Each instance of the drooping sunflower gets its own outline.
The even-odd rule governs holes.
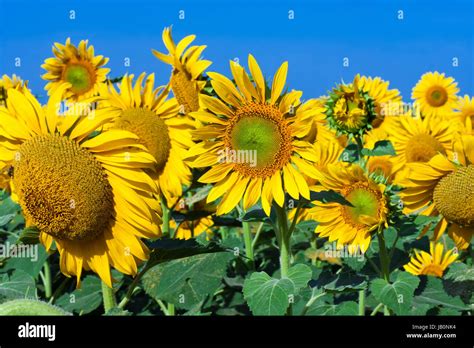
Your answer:
[[[388,217],[388,205],[385,190],[385,185],[377,183],[369,177],[359,165],[354,164],[348,167],[339,163],[328,165],[326,173],[321,171],[318,179],[321,185],[320,190],[324,191],[331,190],[341,195],[349,204],[334,202],[325,203],[318,201],[313,202],[316,206],[310,209],[310,213],[313,219],[320,222],[314,231],[321,237],[328,237],[330,242],[336,241],[338,248],[348,246],[350,252],[366,251],[370,243],[373,232],[382,226],[386,226]]]
[[[464,250],[468,247],[474,233],[474,210],[472,199],[474,192],[474,135],[463,135],[455,140],[453,153],[450,158],[438,153],[427,163],[415,163],[410,165],[410,171],[406,180],[401,183],[406,188],[401,194],[407,213],[416,213],[428,216],[442,216],[434,229],[433,240],[438,240],[443,233],[448,229],[448,234],[454,241],[458,249]],[[427,227],[422,233],[422,236],[428,231]]]
[[[456,105],[455,110],[453,117],[456,120],[460,121],[464,126],[466,132],[470,134],[474,134],[473,130],[474,116],[474,98],[470,98],[467,94],[463,97],[459,97]]]
[[[189,148],[194,144],[191,138],[191,131],[194,127],[191,119],[184,115],[179,115],[179,108],[175,98],[167,99],[170,90],[166,87],[154,88],[154,73],[145,78],[146,74],[142,73],[133,85],[134,75],[127,75],[121,80],[119,93],[112,84],[101,87],[101,102],[114,112],[114,118],[109,127],[125,130],[136,134],[139,138],[138,142],[144,146],[155,157],[154,173],[149,173],[156,181],[161,192],[170,206],[181,196],[183,185],[188,185],[192,178],[190,168],[182,159]]]
[[[2,105],[6,105],[7,91],[8,89],[13,88],[17,89],[21,92],[26,89],[28,88],[28,81],[24,81],[19,77],[17,75],[13,74],[10,78],[8,75],[3,75],[1,79],[0,80],[0,106]]]
[[[208,60],[201,59],[201,54],[207,46],[204,45],[187,47],[194,41],[196,35],[190,35],[185,37],[176,45],[172,38],[171,27],[164,29],[162,36],[163,41],[168,51],[168,55],[155,50],[151,50],[157,58],[173,67],[170,80],[171,88],[180,106],[182,113],[187,113],[199,110],[199,93],[205,85],[207,81],[200,79],[202,73],[213,63]]]
[[[326,114],[328,123],[331,128],[337,131],[337,135],[344,134],[361,135],[372,127],[372,124],[376,117],[374,106],[374,100],[370,97],[369,93],[363,90],[360,85],[360,76],[356,75],[353,82],[349,84],[340,84],[331,92],[326,103]]]
[[[378,175],[382,175],[385,179],[386,177],[388,183],[392,182],[393,178],[395,177],[396,173],[395,157],[390,155],[385,155],[381,156],[370,156],[367,161],[367,168],[370,173],[374,173]],[[373,149],[376,143],[380,141],[389,141],[389,137],[386,131],[382,128],[376,128],[367,133],[364,139],[364,147],[369,149]]]
[[[137,263],[148,258],[148,249],[139,238],[153,238],[159,235],[160,218],[158,214],[159,206],[151,197],[151,193],[157,192],[157,187],[143,170],[155,166],[154,158],[137,142],[137,135],[121,130],[100,131],[111,118],[108,110],[96,111],[85,116],[70,113],[66,116],[58,115],[58,108],[65,93],[71,86],[63,83],[51,96],[47,105],[43,108],[29,91],[20,92],[14,89],[8,90],[8,107],[0,107],[1,164],[12,166],[13,172],[12,198],[20,204],[27,226],[35,226],[40,232],[40,241],[49,251],[54,241],[60,254],[60,269],[66,276],[77,276],[78,286],[83,269],[95,271],[108,286],[112,285],[110,266],[126,274],[135,275],[137,271]]]
[[[268,94],[262,71],[253,56],[249,55],[248,63],[254,82],[253,84],[244,69],[232,61],[230,65],[237,87],[226,77],[217,73],[208,73],[213,87],[219,98],[215,98],[202,94],[200,101],[203,110],[189,114],[205,124],[194,132],[196,139],[202,141],[190,150],[188,157],[192,160],[191,165],[198,168],[212,167],[198,180],[203,183],[211,183],[215,185],[209,193],[207,200],[211,202],[223,197],[217,208],[217,215],[228,213],[243,199],[243,208],[247,209],[257,203],[259,199],[265,212],[269,215],[273,200],[282,208],[286,190],[290,196],[297,199],[301,196],[309,199],[309,188],[302,174],[312,177],[318,174],[312,164],[316,159],[312,144],[301,139],[308,134],[313,117],[318,110],[312,109],[313,103],[299,103],[300,92],[292,91],[282,95],[286,81],[288,64],[284,62],[274,76],[272,86]]]
[[[97,94],[99,90],[100,85],[104,83],[108,74],[110,69],[103,67],[107,63],[109,59],[101,55],[96,56],[92,45],[88,46],[88,40],[82,40],[77,47],[72,44],[69,37],[65,44],[55,43],[52,49],[55,57],[46,59],[42,67],[48,72],[41,77],[49,82],[44,89],[48,91],[48,95],[52,95],[60,85],[66,82],[70,84],[70,86],[65,93],[65,99],[73,101],[81,101]]]
[[[436,243],[432,242],[430,245],[430,253],[423,251],[416,251],[414,256],[410,260],[408,264],[404,265],[404,269],[408,272],[414,275],[429,275],[441,278],[444,272],[457,258],[457,253],[453,253],[453,250],[444,251],[444,247],[442,243]]]
[[[437,117],[444,118],[449,116],[452,114],[452,110],[456,105],[458,89],[455,80],[451,77],[445,77],[444,73],[440,74],[439,72],[430,72],[424,74],[413,89],[412,94],[412,98],[420,109],[421,113],[424,117]]]
[[[389,89],[389,82],[383,80],[379,77],[374,78],[370,77],[362,76],[359,81],[359,86],[363,91],[368,93],[369,97],[373,100],[374,105],[373,106],[376,117],[372,122],[372,126],[375,128],[379,127],[383,122],[385,117],[399,114],[402,107],[402,99],[399,90],[395,89]]]
[[[394,161],[394,165],[393,172],[396,172],[403,168],[407,163],[427,162],[438,153],[447,154],[452,153],[452,140],[457,128],[452,126],[451,122],[430,118],[421,119],[409,116],[387,117],[387,122],[384,128],[395,150],[396,154]]]

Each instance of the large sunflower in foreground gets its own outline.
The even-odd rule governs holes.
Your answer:
[[[28,81],[24,81],[16,75],[14,74],[10,77],[7,75],[3,75],[1,79],[0,80],[0,106],[6,104],[7,94],[7,90],[11,88],[14,88],[22,92],[26,89],[27,89]]]
[[[409,263],[404,266],[404,269],[408,272],[414,275],[430,275],[441,278],[447,267],[457,260],[457,253],[453,253],[453,250],[444,251],[444,247],[442,243],[431,243],[430,245],[430,253],[423,251],[416,251],[414,256],[411,258]]]
[[[93,45],[88,46],[88,40],[82,40],[77,47],[72,44],[69,37],[64,45],[57,43],[53,47],[54,57],[46,59],[42,67],[48,72],[41,77],[50,82],[44,87],[48,91],[48,95],[52,95],[60,85],[66,82],[71,85],[65,92],[65,99],[73,101],[80,101],[97,94],[99,90],[100,85],[105,82],[107,74],[109,73],[110,69],[102,67],[110,60],[101,55],[95,56]]]
[[[441,219],[434,228],[433,240],[437,240],[448,228],[448,234],[455,242],[458,249],[464,249],[468,247],[474,233],[474,207],[472,198],[474,194],[474,136],[466,135],[455,141],[454,146],[455,151],[451,160],[441,154],[436,155],[427,163],[410,164],[410,174],[402,184],[406,189],[401,193],[405,206],[406,213],[416,213],[431,216],[441,216]],[[422,235],[426,233],[428,229],[424,229]]]
[[[273,200],[281,207],[284,205],[285,191],[295,199],[302,197],[309,199],[309,188],[302,174],[314,177],[317,173],[312,164],[316,159],[312,144],[301,140],[309,132],[311,123],[316,111],[310,101],[302,105],[299,101],[300,92],[294,91],[282,95],[287,75],[287,62],[283,63],[274,76],[272,86],[268,94],[264,78],[259,66],[253,56],[249,55],[248,63],[254,83],[240,65],[230,62],[231,70],[237,87],[226,77],[217,73],[208,73],[213,87],[220,99],[201,94],[201,103],[202,111],[190,113],[191,116],[206,124],[194,132],[196,139],[202,141],[191,149],[188,156],[195,157],[191,164],[195,167],[211,167],[198,181],[215,184],[208,196],[208,203],[223,197],[217,208],[217,215],[228,213],[243,199],[243,208],[247,209],[261,200],[264,211],[269,215]]]
[[[193,127],[193,123],[189,117],[182,115],[178,115],[178,106],[175,98],[168,99],[168,89],[164,87],[154,89],[154,74],[147,76],[143,73],[138,78],[133,86],[133,75],[124,76],[120,84],[119,94],[112,84],[101,88],[101,100],[114,114],[113,122],[110,126],[114,128],[129,131],[139,136],[138,142],[146,147],[156,160],[152,177],[157,181],[160,191],[170,205],[182,195],[182,186],[191,183],[191,171],[182,159],[190,146],[194,145],[191,139],[191,131]]]
[[[102,128],[111,118],[104,109],[86,117],[69,114],[63,117],[58,115],[58,108],[64,92],[71,87],[65,83],[52,94],[46,107],[42,107],[28,91],[21,93],[13,89],[8,90],[8,108],[0,107],[1,164],[13,166],[12,198],[20,204],[27,226],[34,226],[40,230],[40,240],[49,251],[54,241],[60,254],[60,269],[67,276],[76,275],[79,286],[82,269],[94,270],[108,286],[113,285],[109,265],[126,274],[136,275],[138,262],[147,259],[148,250],[139,238],[156,238],[159,234],[160,217],[156,212],[160,207],[151,197],[150,192],[157,192],[156,186],[143,170],[155,166],[154,158],[140,146],[134,134],[120,130],[104,131],[96,135],[95,131]]]
[[[452,139],[457,128],[452,126],[451,122],[430,118],[421,119],[408,116],[399,116],[397,117],[388,117],[385,122],[384,129],[393,145],[396,153],[394,160],[393,172],[396,172],[404,167],[408,163],[423,162],[427,162],[438,153],[449,154],[452,148]]]
[[[319,191],[333,191],[341,195],[349,204],[344,204],[337,202],[324,203],[319,201],[314,202],[316,206],[310,209],[311,217],[319,223],[315,230],[321,237],[328,237],[330,242],[336,241],[339,248],[348,245],[349,252],[366,251],[370,243],[373,232],[382,226],[386,226],[388,213],[388,202],[385,192],[385,186],[377,183],[369,177],[359,165],[352,165],[348,167],[339,163],[337,164],[330,164],[325,172],[320,171],[319,181],[321,185]]]
[[[207,81],[199,79],[202,74],[213,62],[201,59],[201,55],[206,47],[205,45],[187,47],[195,40],[195,35],[191,35],[184,37],[176,46],[171,34],[171,26],[164,29],[162,36],[163,41],[169,53],[167,54],[152,50],[153,54],[160,60],[172,66],[173,68],[170,80],[171,88],[179,104],[183,108],[182,112],[186,114],[190,112],[199,110],[199,93],[205,85]]]
[[[444,73],[440,74],[439,72],[430,72],[423,75],[417,84],[413,89],[412,94],[412,98],[420,109],[421,113],[424,117],[439,117],[443,118],[452,115],[452,110],[456,105],[458,89],[457,84],[452,77],[445,77]]]
[[[374,102],[374,110],[376,117],[371,124],[375,128],[379,127],[383,122],[386,116],[395,115],[399,114],[402,107],[402,100],[400,93],[397,89],[389,89],[389,82],[383,80],[379,77],[374,78],[370,77],[362,76],[359,81],[360,88],[365,92],[367,92],[369,96]]]

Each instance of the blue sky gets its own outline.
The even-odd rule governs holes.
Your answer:
[[[166,83],[170,73],[169,67],[157,60],[151,53],[151,48],[165,50],[160,35],[165,26],[173,25],[173,34],[177,40],[191,33],[197,35],[196,43],[208,45],[204,56],[214,62],[210,69],[229,75],[229,60],[238,57],[245,66],[248,53],[253,53],[262,67],[265,75],[271,77],[283,60],[289,60],[288,87],[304,90],[304,99],[323,95],[342,79],[349,82],[356,73],[378,76],[391,81],[391,86],[400,89],[405,99],[410,97],[412,87],[425,71],[438,70],[454,77],[458,82],[462,94],[474,94],[474,28],[473,0],[283,0],[277,1],[249,0],[145,0],[101,0],[48,0],[0,0],[0,74],[16,74],[30,81],[30,86],[44,102],[44,82],[40,77],[43,72],[40,66],[44,60],[52,55],[51,46],[55,41],[63,42],[70,36],[74,43],[87,38],[95,47],[96,52],[110,57],[111,76],[116,77],[125,73],[156,72],[158,82]],[[453,57],[458,57],[459,67],[452,67]],[[16,56],[21,58],[21,68],[14,65]],[[123,60],[130,57],[131,67],[125,67]],[[349,58],[349,68],[342,65],[344,57]],[[68,18],[71,10],[75,10],[75,21]],[[185,15],[184,21],[178,18],[181,9]],[[290,10],[294,11],[294,20],[288,18]],[[403,11],[403,20],[398,19],[399,10]]]

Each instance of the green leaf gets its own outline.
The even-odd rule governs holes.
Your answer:
[[[358,161],[359,157],[357,144],[349,144],[344,150],[341,155],[339,159],[343,162],[350,162],[352,163]]]
[[[386,156],[384,155],[392,156],[396,155],[395,151],[392,144],[389,140],[382,140],[376,142],[373,149],[367,149],[365,148],[361,150],[362,155],[367,156]]]
[[[109,309],[105,314],[102,315],[107,316],[131,316],[132,314],[132,313],[126,310],[116,307]]]
[[[32,258],[24,257],[17,257],[8,259],[4,268],[4,270],[21,270],[27,273],[34,278],[37,279],[38,276],[48,256],[48,255],[43,245],[22,245],[18,245],[22,247],[34,248],[35,252],[37,251],[36,255]]]
[[[255,221],[263,221],[267,219],[268,219],[268,217],[262,208],[258,205],[253,207],[249,210],[245,212],[242,217],[239,218],[239,220],[244,222]]]
[[[311,279],[312,275],[312,270],[309,266],[302,264],[296,264],[288,269],[288,277],[294,284],[295,290],[297,294],[299,290],[300,289],[306,287],[307,287],[308,283]]]
[[[86,314],[95,310],[102,302],[101,281],[97,276],[88,275],[83,280],[81,284],[81,288],[77,289],[70,293],[67,293],[58,298],[55,303],[69,312],[75,312],[81,314]]]
[[[212,242],[205,246],[199,243],[194,239],[183,240],[179,239],[162,238],[155,241],[149,245],[151,251],[149,260],[146,266],[148,268],[161,263],[173,260],[184,258],[195,255],[226,251],[222,247]]]
[[[10,274],[4,273],[0,275],[0,299],[4,300],[7,299],[7,300],[21,298],[30,298],[35,299],[37,298],[35,281],[31,275],[22,270],[19,269],[14,271]]]
[[[15,213],[11,213],[13,214],[8,214],[1,216],[0,217],[0,227],[2,227],[9,223],[16,215]]]
[[[367,287],[367,282],[366,277],[359,275],[347,270],[344,270],[335,275],[328,271],[323,272],[315,282],[317,287],[321,287],[329,291],[335,291],[339,292],[346,291],[354,291],[364,289]]]
[[[310,196],[311,201],[320,201],[324,203],[338,203],[342,205],[346,205],[351,206],[353,205],[343,197],[343,196],[336,192],[332,191],[323,191],[315,192],[311,191]]]
[[[42,301],[29,299],[19,299],[5,302],[0,305],[0,316],[59,316],[72,315],[59,307],[52,305]]]
[[[413,300],[414,292],[419,283],[419,279],[417,277],[405,272],[398,272],[393,283],[389,283],[383,279],[377,279],[372,282],[371,290],[377,300],[384,304],[394,311],[398,315],[404,315],[408,314],[410,308]]]
[[[243,290],[244,296],[250,309],[254,315],[284,315],[289,305],[289,296],[295,293],[295,287],[293,282],[287,278],[277,279],[270,277],[266,272],[255,272],[245,281]]]
[[[422,293],[414,298],[414,303],[419,304],[427,304],[431,306],[431,307],[440,306],[446,307],[458,310],[469,310],[470,308],[465,305],[462,300],[458,297],[454,297],[447,294],[443,286],[442,280],[431,276],[427,276],[427,280],[426,285]]]
[[[474,281],[474,267],[472,266],[468,266],[463,263],[457,262],[450,266],[450,267],[448,271],[444,277],[446,279],[450,279],[456,282],[470,281]]]
[[[233,254],[229,252],[218,252],[191,256],[159,264],[150,269],[142,278],[142,282],[146,293],[157,300],[163,300],[172,303],[181,308],[189,309],[197,303],[202,301],[208,296],[212,296],[215,291],[221,286],[222,280],[226,274],[227,265],[230,260],[234,258]]]

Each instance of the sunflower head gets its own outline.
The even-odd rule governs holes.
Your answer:
[[[201,78],[203,73],[213,62],[201,59],[201,55],[206,47],[205,45],[187,47],[195,40],[195,35],[191,35],[184,37],[177,45],[173,40],[170,27],[164,29],[162,36],[163,41],[168,51],[168,55],[155,50],[151,50],[157,58],[173,67],[170,79],[171,88],[180,106],[182,113],[187,113],[199,110],[199,93],[205,85],[205,81]]]
[[[408,272],[414,275],[428,275],[441,278],[443,276],[444,272],[450,265],[456,261],[458,255],[451,250],[445,252],[443,244],[432,242],[430,245],[430,252],[428,253],[424,251],[415,251],[415,255],[411,259],[409,263],[404,266],[404,269]]]
[[[452,114],[452,110],[456,105],[458,89],[457,84],[452,77],[445,77],[445,75],[438,72],[431,72],[424,74],[413,89],[412,96],[421,111],[422,117],[437,117],[444,118],[449,116]]]
[[[284,188],[293,199],[302,196],[309,199],[309,188],[301,172],[313,177],[317,171],[309,164],[316,160],[312,144],[302,139],[309,133],[313,119],[318,113],[317,103],[310,101],[303,104],[300,101],[301,93],[297,91],[283,93],[286,81],[288,63],[283,63],[274,76],[271,88],[267,86],[262,72],[254,57],[249,55],[251,78],[241,66],[231,62],[231,70],[236,84],[221,74],[210,72],[211,84],[219,98],[215,98],[202,94],[200,97],[201,111],[190,114],[205,125],[194,132],[195,139],[201,141],[187,153],[193,167],[212,167],[198,181],[215,184],[208,197],[208,201],[212,202],[223,196],[216,213],[223,214],[233,209],[242,199],[244,210],[261,200],[263,209],[269,214],[273,200],[282,207],[285,199]]]
[[[474,98],[470,98],[467,94],[463,97],[459,97],[457,102],[453,116],[454,119],[459,121],[463,125],[465,129],[464,131],[469,134],[474,134],[473,130],[474,116]]]
[[[329,98],[326,103],[326,113],[329,126],[334,129],[340,134],[362,134],[367,130],[371,128],[371,124],[376,116],[374,108],[374,102],[367,92],[360,88],[358,75],[351,84],[340,84],[330,93]]]
[[[348,167],[339,163],[328,165],[326,172],[320,172],[320,191],[333,191],[339,194],[346,202],[345,204],[333,202],[327,203],[318,201],[314,202],[316,206],[310,210],[311,216],[319,223],[315,231],[322,237],[329,237],[329,241],[337,241],[339,246],[348,245],[351,251],[366,251],[369,245],[373,231],[387,224],[389,211],[388,206],[388,198],[383,184],[377,183],[367,175],[359,165],[352,165]]]
[[[67,276],[77,275],[79,285],[82,269],[95,271],[107,285],[112,286],[110,266],[126,274],[136,275],[138,263],[147,258],[148,250],[139,238],[154,238],[158,236],[160,223],[159,207],[152,195],[158,193],[157,187],[145,172],[155,165],[155,160],[137,141],[137,135],[121,130],[108,130],[108,124],[113,117],[113,110],[109,108],[97,110],[87,116],[70,114],[66,118],[58,114],[58,107],[71,84],[62,84],[51,96],[46,106],[42,107],[28,89],[22,93],[14,89],[9,89],[7,108],[0,108],[0,136],[5,140],[0,143],[3,164],[13,167],[12,197],[21,206],[27,226],[36,226],[40,232],[40,240],[49,251],[54,240],[60,255],[60,269]]]
[[[88,40],[82,40],[77,47],[72,44],[69,37],[64,45],[57,43],[53,46],[53,52],[55,57],[46,59],[42,67],[48,72],[42,76],[45,80],[49,81],[45,88],[50,96],[62,83],[68,83],[69,87],[65,93],[65,99],[69,99],[73,101],[79,101],[95,95],[98,93],[100,85],[104,83],[107,75],[110,69],[103,67],[109,60],[100,55],[95,57],[93,45],[88,46]]]

